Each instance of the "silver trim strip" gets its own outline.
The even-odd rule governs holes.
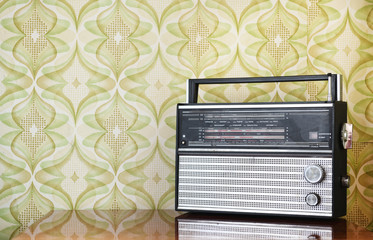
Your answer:
[[[239,164],[240,163],[221,163],[203,162],[179,162],[179,165],[195,165],[218,166],[216,165],[223,166],[249,166],[269,166],[290,167],[305,167],[309,165],[310,164],[265,164],[249,163],[251,162]],[[331,165],[323,165],[323,167],[327,168],[331,168],[333,166]],[[180,157],[184,158],[187,156],[182,156]]]
[[[293,239],[297,236],[297,239],[307,239],[307,235],[278,234],[280,233],[268,233],[262,234],[264,233],[244,232],[225,231],[207,230],[200,230],[190,229],[184,228],[186,229],[179,229],[179,231],[188,231],[189,234],[180,234],[178,235],[179,239],[195,239],[204,238],[211,239],[209,235],[205,236],[207,234],[222,234],[237,235],[241,237],[245,236],[246,237],[253,237],[256,239],[266,239],[262,237],[265,236],[270,239]],[[332,239],[330,238],[325,238],[324,235],[322,239]],[[282,228],[281,228],[281,230],[287,230]],[[224,238],[222,239],[227,239],[227,238],[222,237]],[[219,239],[217,238],[212,238],[215,239]],[[234,238],[230,238],[228,239],[233,239]],[[189,233],[192,232],[192,234]]]
[[[206,177],[188,176],[179,176],[180,179],[206,179],[225,180],[237,180],[256,181],[262,181],[281,182],[296,182],[303,183],[306,182],[302,179],[303,180],[295,179],[280,179],[262,178],[238,178],[220,177]],[[326,183],[332,183],[332,181],[330,180],[324,180],[321,182]]]
[[[190,103],[189,100],[190,100],[189,97],[189,86],[191,79],[188,79],[186,82],[186,103]]]
[[[216,226],[216,224],[218,224],[224,226],[231,226],[239,228],[242,227],[250,226],[254,226],[260,228],[273,228],[274,224],[272,223],[266,223],[254,221],[246,222],[237,222],[226,220],[206,220],[184,219],[179,219],[179,222],[183,224],[184,225],[199,225],[199,223],[201,223],[207,225]],[[299,224],[285,223],[275,223],[275,225],[281,227],[281,229],[296,229],[313,230],[315,229],[328,232],[332,228],[330,227],[321,225],[319,226],[312,226]]]
[[[258,171],[240,170],[228,170],[231,171],[233,173],[244,173],[263,174],[278,174],[297,175],[303,175],[303,172],[298,172],[272,171]],[[218,170],[206,169],[207,170],[201,169],[186,169],[180,168],[180,171],[185,172],[192,172],[207,173],[205,172],[211,173],[209,172],[218,173],[225,173],[228,171],[225,169]],[[253,167],[252,165],[248,164],[247,166],[249,167]],[[330,173],[328,174],[324,174],[327,175],[333,175]],[[272,166],[269,164],[265,166]]]
[[[247,186],[249,185],[236,185],[232,186],[231,184],[206,184],[188,183],[179,183],[179,186],[203,186],[201,187],[209,186],[216,187],[214,186],[221,187],[241,187],[260,188],[266,188],[270,189],[274,188],[279,189],[290,189],[297,190],[301,189],[308,190],[315,190],[315,187],[301,187],[283,186],[268,186],[256,185],[258,186],[253,185]],[[328,188],[323,188],[317,187],[317,190],[323,191],[331,191],[332,189],[332,187]]]
[[[342,101],[343,94],[342,90],[343,92],[343,84],[341,80],[342,80],[342,76],[339,74],[337,74],[337,82],[336,86],[337,84],[336,88],[337,94],[336,98],[338,98],[335,100],[339,101]]]
[[[311,160],[332,160],[332,158],[311,157],[261,157],[245,156],[240,157],[243,158],[248,158],[252,160],[259,160],[257,159],[269,160],[274,159],[279,160],[283,159],[300,160],[306,160],[304,159]],[[183,158],[197,157],[202,158],[230,158],[237,159],[238,156],[208,156],[192,155],[189,155],[185,156],[180,156]],[[282,164],[281,166],[283,166]]]
[[[198,226],[201,224],[214,227],[221,226],[240,228],[254,227],[264,229],[273,229],[275,225],[282,230],[291,230],[316,231],[320,232],[331,233],[331,228],[323,226],[311,226],[313,227],[308,226],[292,224],[269,224],[256,222],[236,222],[226,221],[200,220],[187,220],[183,219],[178,221],[184,225],[178,229],[181,230],[198,231],[202,229],[185,228],[189,226],[187,225],[193,226],[197,225]],[[256,234],[258,233],[244,232],[234,232],[232,233],[247,234]],[[221,232],[227,232],[226,230]],[[258,234],[264,234],[259,232]]]
[[[256,144],[258,145],[252,144],[234,144],[236,145],[228,144],[216,144],[216,147],[244,147],[248,148],[249,147],[253,147],[257,148],[261,146],[268,147],[279,147],[279,145],[272,145],[270,144],[266,145],[262,145]],[[190,147],[195,147],[199,146],[200,147],[204,146],[206,147],[210,147],[213,145],[210,143],[202,142],[194,143],[194,141],[189,142],[189,144]],[[304,147],[309,148],[309,145],[304,144],[300,145],[300,144],[298,145],[287,145],[285,146],[289,149],[286,150],[290,150],[290,148],[297,148]],[[325,145],[319,145],[319,148],[329,148],[329,146]]]
[[[285,201],[287,202],[281,201],[273,201],[259,200],[255,200],[237,199],[228,199],[210,198],[203,198],[185,197],[179,197],[179,201],[180,199],[189,200],[198,200],[217,201],[222,201],[237,202],[241,202],[260,203],[266,203],[283,204],[287,204],[300,205],[304,205],[305,203],[306,202],[301,202]],[[324,203],[321,205],[326,206],[332,206],[332,203]]]
[[[307,235],[278,234],[280,233],[268,233],[262,234],[264,233],[244,232],[225,231],[207,230],[199,230],[184,228],[186,229],[179,229],[179,231],[186,231],[194,233],[192,234],[180,234],[178,235],[179,239],[185,239],[183,238],[189,239],[193,239],[206,237],[209,239],[210,236],[205,236],[205,235],[210,233],[219,234],[225,234],[242,236],[249,237],[253,237],[256,239],[258,239],[254,236],[260,236],[261,239],[266,239],[262,236],[271,237],[272,237],[268,239],[273,239],[274,236],[275,239],[279,238],[284,239],[294,239],[294,237],[297,237],[297,239],[307,239]],[[289,231],[290,230],[280,228],[282,229],[280,230],[285,230]],[[322,239],[326,239],[324,235]],[[222,239],[228,239],[226,238],[222,237],[224,238]],[[215,238],[213,239],[217,239],[219,238]],[[328,239],[332,239],[330,238],[326,238]],[[232,239],[234,238],[229,238]]]
[[[262,237],[265,236],[269,239],[307,239],[307,235],[303,235],[299,234],[295,235],[290,234],[268,233],[262,234],[264,233],[255,233],[227,231],[218,231],[200,230],[196,231],[191,229],[179,229],[179,232],[184,231],[188,231],[188,233],[183,234],[179,234],[178,236],[180,240],[189,239],[198,239],[202,238],[213,239],[220,239],[218,238],[210,238],[209,234],[215,234],[213,235],[220,234],[227,235],[227,234],[231,235],[235,235],[240,236],[236,239],[240,239],[243,237],[248,237],[256,239],[266,239]],[[332,239],[331,237],[327,236],[323,236],[322,239]],[[222,236],[223,239],[235,239],[233,238],[229,238]],[[288,231],[290,230],[280,228],[280,230],[284,230]]]
[[[332,92],[331,87],[332,77],[329,73],[328,76],[327,80],[328,88],[327,101],[332,101]]]
[[[264,167],[270,166],[273,167],[306,167],[310,164],[265,164],[249,163],[251,162],[245,163],[220,163],[200,162],[179,162],[179,165],[193,165],[212,166],[245,166]],[[332,168],[332,165],[321,165],[325,168]],[[270,173],[268,172],[266,171],[266,173]],[[246,172],[248,171],[243,171]]]
[[[332,150],[304,150],[284,149],[220,149],[222,148],[217,149],[211,148],[207,149],[197,148],[178,148],[177,150],[180,152],[229,152],[267,152],[274,153],[272,152],[279,153],[277,152],[286,153],[316,153],[314,154],[321,153],[332,153]]]
[[[237,170],[228,170],[231,171],[233,173],[244,173],[263,174],[277,174],[296,175],[303,175],[303,172],[295,172],[273,171],[255,171]],[[208,170],[198,169],[182,169],[181,167],[180,171],[184,172],[188,172],[209,173],[211,172],[216,173],[226,173],[227,171],[226,169],[216,170],[206,169]],[[324,175],[328,175],[332,176],[332,173],[328,173]],[[248,167],[252,167],[252,165],[247,165]],[[268,165],[266,166],[271,166],[269,165]]]
[[[217,194],[222,194],[241,195],[259,195],[274,196],[274,195],[273,193],[254,193],[248,192],[244,193],[240,192],[231,192],[213,191],[208,191],[209,195],[210,193]],[[286,196],[300,197],[304,197],[304,195],[302,194],[280,194],[276,193],[275,196],[283,196],[288,197]],[[186,190],[179,190],[179,193],[183,192],[184,193],[206,193],[206,191],[202,191]],[[326,195],[324,196],[323,194],[323,199],[328,198],[332,199],[332,196]]]
[[[205,109],[226,108],[232,109],[253,108],[302,108],[323,107],[332,107],[334,103],[305,103],[303,104],[272,104],[274,105],[268,104],[234,104],[222,105],[224,104],[208,105],[201,104],[195,105],[179,105],[178,108],[181,109]]]
[[[320,211],[316,212],[316,210],[313,210],[309,212],[308,211],[291,209],[276,209],[270,210],[259,208],[242,208],[230,207],[226,206],[224,210],[224,208],[219,208],[215,206],[205,207],[197,205],[184,205],[184,209],[180,207],[181,206],[183,205],[179,204],[178,212],[179,211],[200,210],[205,210],[209,211],[213,210],[215,211],[234,212],[238,212],[259,213],[275,214],[294,215],[299,215],[320,216],[326,216],[331,217],[332,215],[331,211]],[[276,210],[278,211],[273,211]]]

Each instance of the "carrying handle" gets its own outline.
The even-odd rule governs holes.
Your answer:
[[[187,87],[187,103],[197,103],[199,84],[228,84],[251,83],[257,83],[280,82],[288,82],[311,81],[328,81],[328,91],[327,102],[341,101],[342,97],[342,76],[338,74],[333,74],[329,73],[324,75],[310,75],[288,76],[262,77],[235,78],[221,78],[199,79],[189,79]]]

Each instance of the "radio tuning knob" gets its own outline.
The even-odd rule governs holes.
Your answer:
[[[318,194],[314,193],[309,193],[306,197],[305,199],[306,203],[310,206],[317,206],[320,202],[320,196]]]
[[[313,184],[320,183],[323,179],[325,175],[325,172],[323,168],[319,165],[313,164],[315,165],[310,165],[305,168],[304,173],[304,177],[309,183]]]
[[[348,123],[344,123],[341,132],[341,138],[343,146],[344,149],[348,149],[352,148],[352,141],[353,129],[353,125]]]
[[[341,177],[341,183],[342,187],[349,188],[350,186],[350,178],[347,174],[346,176]]]

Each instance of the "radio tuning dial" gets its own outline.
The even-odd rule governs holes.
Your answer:
[[[309,183],[313,184],[320,183],[323,179],[325,175],[325,172],[323,168],[319,165],[313,164],[315,165],[310,165],[305,168],[304,173],[304,177]]]

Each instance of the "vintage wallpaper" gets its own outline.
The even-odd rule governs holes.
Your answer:
[[[185,82],[189,78],[230,77],[339,73],[343,75],[345,99],[348,103],[348,118],[355,128],[353,149],[348,151],[348,167],[352,182],[348,195],[348,219],[373,230],[373,0],[119,0],[1,0],[0,8],[0,238],[20,226],[26,227],[53,209],[114,209],[172,209],[174,205],[174,183],[175,107],[177,103],[185,101]],[[203,87],[199,101],[231,102],[240,101],[288,101],[321,100],[326,96],[325,84],[292,83]]]

